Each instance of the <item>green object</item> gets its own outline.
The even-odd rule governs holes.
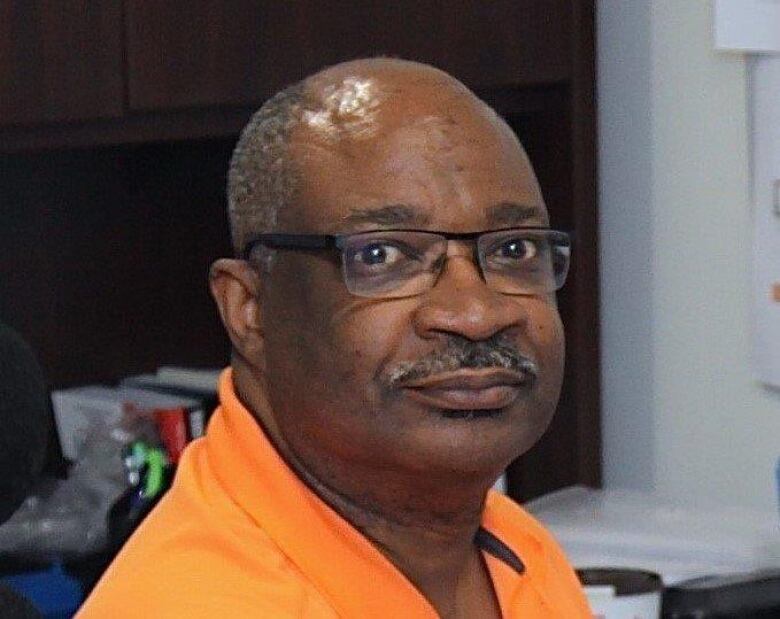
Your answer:
[[[166,453],[163,449],[151,446],[144,441],[136,440],[126,448],[124,460],[129,480],[133,486],[142,486],[137,496],[143,500],[149,500],[155,498],[163,489],[165,482],[165,471],[168,464],[168,458]]]
[[[168,462],[167,457],[163,450],[158,448],[149,448],[146,452],[145,462],[147,466],[143,495],[144,500],[153,498],[162,491],[164,480],[164,473]]]

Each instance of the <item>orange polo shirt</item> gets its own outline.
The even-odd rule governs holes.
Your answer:
[[[282,618],[379,618],[436,619],[437,613],[420,592],[365,537],[315,495],[282,460],[253,417],[236,397],[229,369],[220,380],[220,406],[212,417],[205,437],[193,442],[184,452],[171,489],[126,544],[77,615],[80,619],[136,617],[173,618],[257,617]],[[574,572],[549,534],[513,501],[493,491],[487,497],[481,527],[475,542],[482,549],[504,618],[588,618],[592,617]]]

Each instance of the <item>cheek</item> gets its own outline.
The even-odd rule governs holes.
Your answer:
[[[409,310],[401,301],[392,303],[355,297],[346,292],[339,281],[327,286],[321,285],[327,274],[322,272],[317,279],[291,278],[298,283],[288,288],[285,295],[269,295],[269,299],[286,298],[286,303],[275,303],[270,310],[275,319],[268,327],[267,340],[268,344],[267,357],[271,374],[275,370],[285,377],[289,395],[298,398],[305,396],[299,392],[303,384],[307,385],[306,391],[311,398],[343,399],[345,392],[356,398],[361,397],[372,399],[378,396],[372,390],[383,363],[397,351],[404,329],[409,323]]]
[[[268,288],[264,290],[263,325],[265,340],[265,353],[269,375],[277,379],[271,383],[283,387],[290,391],[301,390],[301,385],[308,382],[313,385],[322,380],[323,375],[320,369],[333,356],[327,306],[323,302],[325,295],[319,293],[318,283],[311,273],[312,269],[301,268],[294,257],[286,257],[274,265]]]
[[[388,360],[394,358],[410,325],[409,312],[402,307],[402,303],[395,303],[388,307],[387,301],[359,301],[335,313],[329,329],[332,338],[331,345],[336,352],[335,365],[330,368],[336,369],[335,378],[341,385],[345,382],[360,383],[365,390],[366,385],[373,387]]]
[[[565,350],[565,339],[563,326],[554,300],[536,300],[528,308],[527,335],[541,363],[549,370],[562,372]]]

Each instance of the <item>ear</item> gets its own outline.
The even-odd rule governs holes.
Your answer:
[[[246,261],[230,259],[219,259],[212,264],[209,275],[209,281],[211,293],[218,307],[221,318],[234,350],[258,369],[262,369],[264,356],[264,334],[262,326],[261,283],[259,272]]]

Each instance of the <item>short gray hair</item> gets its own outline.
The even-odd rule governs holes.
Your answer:
[[[239,254],[253,234],[273,231],[276,225],[278,212],[294,197],[297,185],[297,175],[289,154],[290,135],[300,119],[305,87],[305,82],[298,82],[279,92],[267,101],[252,117],[241,133],[230,162],[227,183],[228,214],[234,251]]]

